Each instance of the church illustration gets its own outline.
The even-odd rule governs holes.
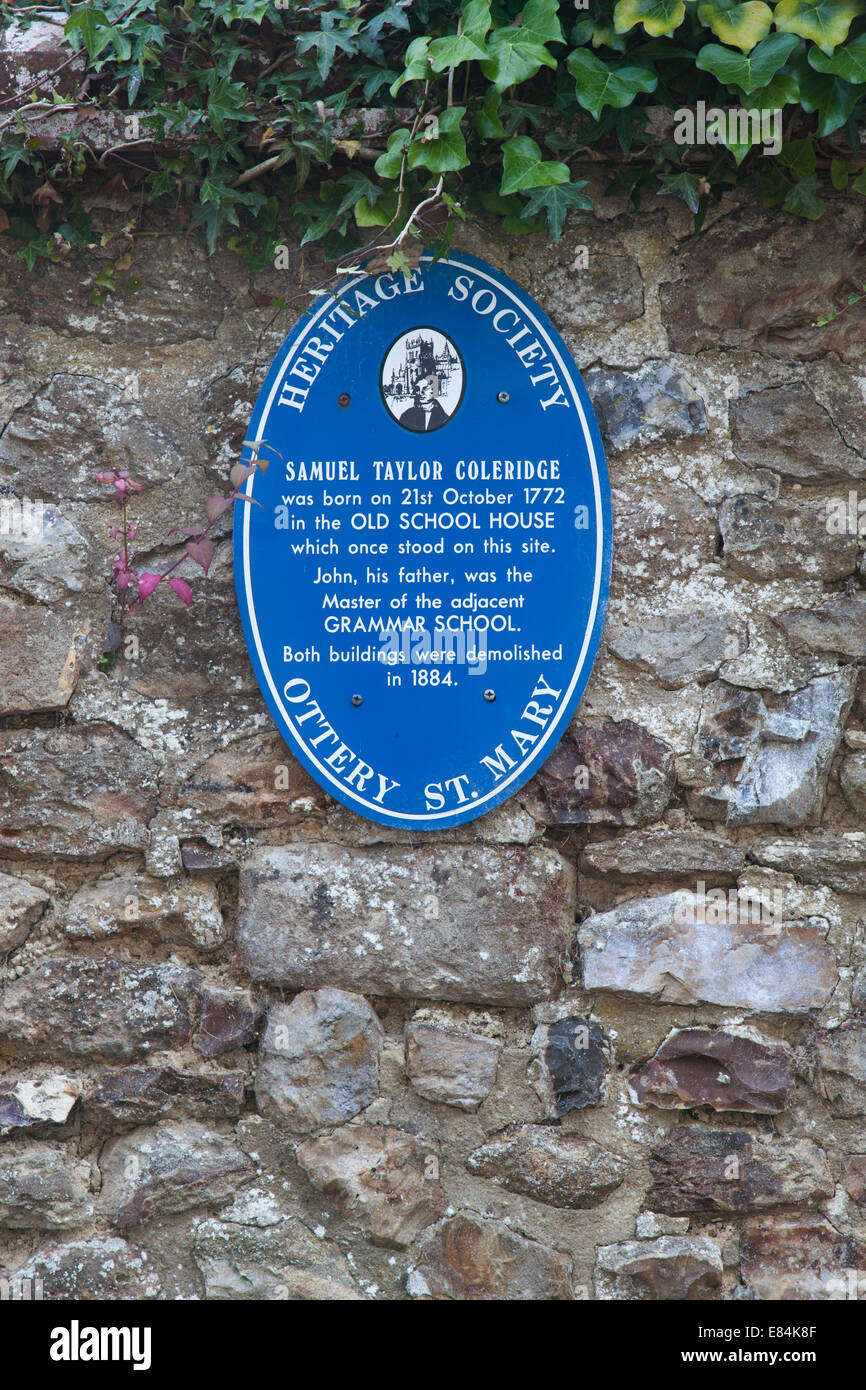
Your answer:
[[[399,400],[414,397],[419,380],[433,376],[436,381],[435,394],[440,395],[444,384],[459,367],[459,359],[446,340],[441,339],[442,349],[437,353],[433,337],[424,337],[421,330],[414,336],[407,335],[404,341],[402,354],[392,366],[390,380],[382,383],[385,396]]]

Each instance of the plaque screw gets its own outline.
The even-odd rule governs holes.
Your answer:
[[[499,391],[496,398],[499,403],[504,404],[509,402],[510,396],[507,391]]]
[[[495,701],[496,697],[495,690],[489,689],[484,692],[484,699],[489,702]]]
[[[351,698],[351,703],[353,706],[358,707],[363,703],[363,697],[359,694],[354,694]]]
[[[349,394],[344,392],[339,395],[338,400],[338,404],[341,408],[345,408],[349,406],[351,398]]]

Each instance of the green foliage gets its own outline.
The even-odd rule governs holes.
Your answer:
[[[625,195],[634,209],[650,194],[673,195],[689,208],[699,229],[708,208],[738,180],[754,185],[764,203],[801,217],[817,218],[835,196],[866,193],[866,175],[856,130],[866,116],[866,7],[861,0],[593,0],[585,12],[565,0],[185,0],[57,0],[67,14],[67,40],[85,62],[84,105],[121,114],[130,130],[103,159],[74,136],[55,151],[39,148],[37,121],[70,100],[52,92],[53,81],[0,105],[0,234],[14,239],[26,264],[80,254],[90,267],[94,301],[137,288],[124,263],[132,242],[146,227],[149,205],[161,203],[214,250],[222,240],[256,271],[273,263],[283,244],[300,239],[307,265],[382,253],[390,268],[412,269],[422,239],[444,254],[456,220],[473,208],[495,215],[512,235],[545,230],[555,241],[592,206],[587,164],[592,162],[594,194]],[[703,146],[664,142],[648,133],[648,107],[693,110],[699,100],[707,106],[782,113],[786,144],[776,156],[765,153],[753,130]],[[41,17],[37,7],[5,1],[25,25]],[[358,113],[379,107],[373,126]]]
[[[558,161],[544,161],[540,147],[531,137],[521,136],[509,140],[503,147],[503,172],[500,191],[503,195],[533,188],[566,183],[569,179],[568,165]]]
[[[736,52],[716,44],[708,44],[700,49],[696,61],[699,68],[712,74],[724,85],[739,89],[747,96],[767,85],[790,56],[797,44],[797,39],[792,35],[774,34],[761,42],[748,54]]]
[[[686,11],[683,0],[618,0],[615,11],[615,27],[618,33],[626,33],[636,25],[641,23],[649,35],[656,37],[672,34],[684,20]]]
[[[769,5],[760,0],[745,0],[744,4],[736,0],[706,0],[698,8],[698,17],[702,23],[709,26],[713,32],[723,43],[734,46],[745,52],[749,52],[769,34],[773,19],[773,13]]]
[[[638,93],[655,91],[658,78],[649,69],[621,64],[611,68],[593,54],[583,49],[577,49],[569,57],[567,67],[575,81],[577,99],[591,114],[597,122],[605,105],[620,108],[631,105]]]
[[[528,197],[524,218],[534,217],[542,211],[546,214],[548,226],[554,241],[558,243],[561,237],[567,212],[571,209],[584,210],[593,210],[592,200],[583,192],[588,180],[582,180],[577,182],[561,182],[545,187],[533,189]]]
[[[781,30],[812,41],[828,54],[847,38],[851,23],[861,13],[862,7],[856,1],[844,0],[779,0],[774,15],[776,27]]]

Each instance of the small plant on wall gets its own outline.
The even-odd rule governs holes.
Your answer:
[[[247,458],[232,467],[225,490],[209,497],[204,504],[205,520],[198,526],[171,527],[166,538],[179,534],[185,538],[182,553],[162,570],[144,569],[141,555],[133,548],[137,535],[137,528],[130,515],[130,505],[134,496],[142,491],[142,485],[123,471],[108,471],[95,473],[96,481],[112,489],[119,511],[119,520],[109,529],[109,539],[119,543],[119,550],[111,566],[110,585],[113,601],[105,648],[99,663],[104,670],[113,670],[124,644],[127,620],[165,585],[187,608],[193,603],[194,591],[192,585],[177,572],[189,560],[207,576],[215,555],[215,543],[211,534],[218,521],[237,500],[252,504],[252,500],[242,489],[247,479],[258,469],[265,472],[269,460],[259,457],[265,441],[244,441]]]

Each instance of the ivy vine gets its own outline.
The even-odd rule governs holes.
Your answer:
[[[363,258],[408,272],[425,242],[445,254],[457,221],[473,209],[496,215],[511,235],[545,230],[558,242],[570,212],[590,209],[589,172],[601,172],[604,193],[627,196],[635,210],[659,192],[684,199],[699,230],[709,206],[739,182],[753,186],[764,205],[817,219],[834,195],[848,188],[866,195],[866,176],[858,133],[866,112],[866,4],[859,0],[514,0],[186,0],[182,3],[104,0],[100,6],[63,0],[58,6],[2,3],[3,17],[25,25],[59,14],[75,57],[18,97],[0,102],[0,228],[27,263],[97,252],[110,237],[112,254],[94,276],[93,297],[136,288],[127,253],[150,206],[170,208],[180,225],[197,230],[212,251],[222,239],[256,271],[279,262],[282,246],[297,237],[308,263],[331,275]],[[680,144],[658,129],[658,108],[669,114],[698,104],[780,112],[785,141],[773,157],[748,137],[706,145]],[[62,108],[82,107],[134,116],[127,137],[105,153],[74,132],[49,151],[39,147],[38,123]],[[94,226],[93,206],[98,203],[128,211],[121,239]]]

